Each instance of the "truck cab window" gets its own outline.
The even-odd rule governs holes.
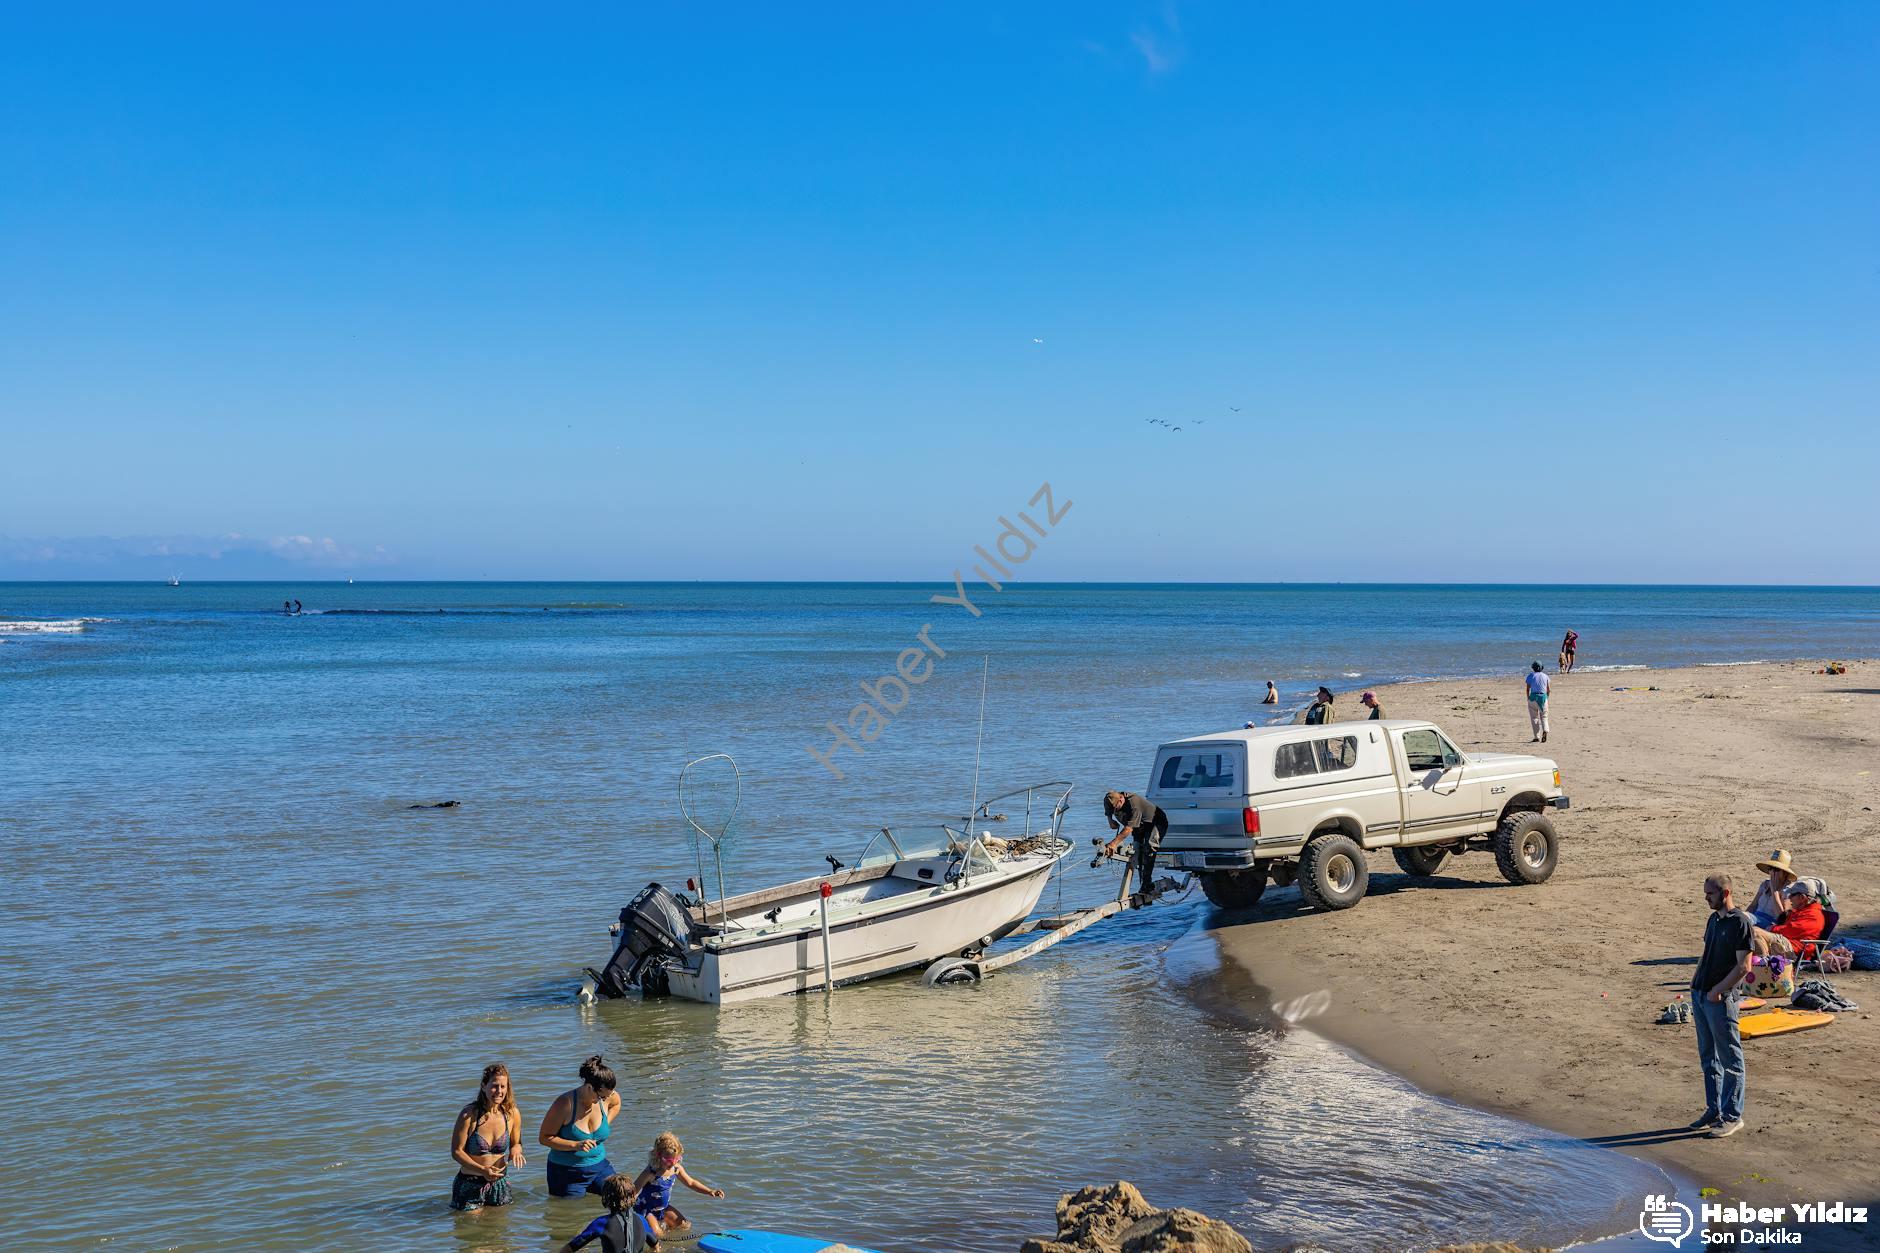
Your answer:
[[[1446,769],[1445,749],[1454,752],[1433,729],[1417,729],[1404,732],[1402,743],[1407,766],[1414,772]]]

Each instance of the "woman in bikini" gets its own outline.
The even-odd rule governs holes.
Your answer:
[[[520,1141],[519,1115],[506,1066],[497,1062],[484,1068],[477,1097],[460,1111],[452,1131],[451,1154],[460,1169],[452,1184],[451,1209],[478,1210],[485,1206],[509,1205],[512,1198],[507,1176],[509,1166],[526,1164]]]
[[[585,1193],[616,1172],[606,1156],[605,1143],[621,1107],[614,1073],[601,1055],[590,1056],[580,1068],[581,1085],[555,1099],[544,1116],[539,1133],[539,1142],[550,1149],[546,1171],[550,1196],[565,1197]]]

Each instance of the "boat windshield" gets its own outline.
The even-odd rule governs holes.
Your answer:
[[[942,856],[955,849],[960,842],[948,828],[941,826],[928,828],[881,829],[867,844],[858,863],[860,867],[888,864],[901,860]]]

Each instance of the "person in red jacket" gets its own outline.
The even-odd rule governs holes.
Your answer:
[[[1799,951],[1804,942],[1819,939],[1825,928],[1826,922],[1821,905],[1816,899],[1812,888],[1806,881],[1796,880],[1784,893],[1788,908],[1782,919],[1769,928],[1770,932],[1786,939],[1794,950]]]

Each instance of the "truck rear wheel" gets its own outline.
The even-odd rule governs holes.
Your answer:
[[[1255,904],[1261,897],[1268,884],[1268,877],[1263,868],[1239,871],[1221,871],[1199,875],[1204,896],[1218,908],[1228,909],[1246,908]]]
[[[1493,837],[1493,846],[1498,867],[1506,880],[1515,884],[1539,884],[1550,878],[1557,865],[1558,851],[1557,834],[1550,818],[1537,812],[1519,811],[1504,816]]]
[[[1395,861],[1406,874],[1416,877],[1430,877],[1435,875],[1448,856],[1447,850],[1437,846],[1394,847],[1392,854]]]
[[[1299,859],[1298,885],[1306,902],[1316,910],[1337,910],[1351,907],[1362,899],[1368,889],[1368,864],[1363,850],[1346,834],[1332,832],[1313,837],[1306,843]]]

